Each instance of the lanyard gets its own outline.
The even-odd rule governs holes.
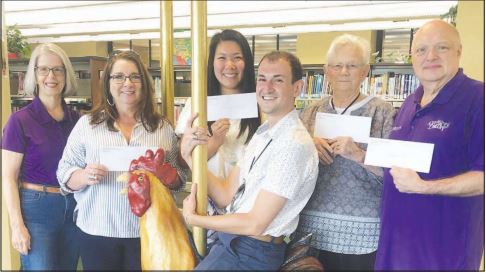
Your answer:
[[[248,172],[250,172],[252,169],[254,165],[258,160],[270,144],[273,140],[274,139],[270,139],[270,140],[262,150],[258,156],[257,157],[253,157],[253,159]]]
[[[229,206],[229,211],[230,213],[234,213],[240,206],[241,201],[239,201],[244,193],[246,187],[246,183],[245,179],[243,179],[243,183],[240,185],[232,199],[232,200]],[[270,144],[271,143],[273,139],[270,139],[270,140],[262,150],[258,156],[253,158],[252,162],[249,169],[248,173],[250,172],[254,165],[258,160]]]
[[[355,98],[340,114],[343,115],[357,100],[360,96],[360,95],[359,91],[358,94]],[[335,107],[333,103],[333,99],[331,97],[331,103],[332,109],[336,111]]]

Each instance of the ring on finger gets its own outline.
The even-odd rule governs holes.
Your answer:
[[[91,180],[97,180],[97,179],[96,175],[92,174],[88,176],[88,179]]]

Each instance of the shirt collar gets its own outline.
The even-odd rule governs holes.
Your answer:
[[[461,84],[466,77],[463,72],[463,68],[459,68],[459,69],[455,76],[444,85],[435,98],[430,102],[433,104],[445,104],[453,97],[456,92],[460,92],[457,87]],[[419,105],[424,93],[423,87],[421,84],[414,94],[414,103]]]
[[[134,126],[133,125],[133,129],[134,129],[140,126],[143,126],[142,122],[140,121],[142,120],[138,120],[138,118]],[[121,133],[121,129],[118,125],[117,121],[114,121],[113,125],[115,129],[119,130]]]
[[[298,119],[298,113],[295,109],[291,111],[277,122],[272,128],[269,128],[269,124],[268,121],[267,121],[258,128],[255,134],[260,135],[264,135],[269,138],[275,138],[282,134],[285,129],[286,129],[288,124],[292,123],[294,120]]]
[[[42,102],[38,96],[35,96],[31,104],[32,105],[31,109],[34,114],[34,118],[38,120],[40,124],[46,124],[50,122],[56,122],[49,114]],[[66,120],[71,122],[75,119],[74,118],[69,110],[67,105],[64,100],[62,98],[61,103],[64,113],[64,117],[62,121],[66,121]]]

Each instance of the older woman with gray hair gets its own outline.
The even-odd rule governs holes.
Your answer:
[[[56,171],[69,135],[79,118],[79,114],[69,109],[64,101],[64,97],[75,93],[77,86],[73,69],[70,61],[65,52],[55,44],[39,44],[33,52],[29,62],[25,82],[25,89],[27,93],[34,96],[32,103],[11,115],[4,128],[2,140],[2,187],[12,231],[11,240],[14,249],[21,253],[21,270],[32,271],[76,271],[79,254],[79,248],[77,242],[77,228],[73,221],[73,213],[76,203],[72,194],[62,195],[56,176]]]
[[[366,152],[366,144],[354,142],[350,136],[340,136],[333,139],[314,138],[320,161],[318,178],[315,190],[310,200],[301,214],[297,234],[313,233],[312,246],[319,250],[319,258],[326,271],[373,271],[379,233],[380,219],[380,199],[382,191],[383,172],[381,168],[363,165]],[[301,114],[301,119],[312,136],[317,112],[367,117],[372,117],[370,137],[386,138],[392,127],[395,111],[392,106],[381,99],[360,93],[360,86],[370,70],[369,61],[370,47],[367,41],[357,36],[346,34],[334,39],[327,53],[327,64],[323,67],[332,88],[332,95],[309,106]]]

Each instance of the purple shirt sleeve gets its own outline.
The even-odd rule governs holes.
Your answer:
[[[2,149],[11,151],[19,153],[25,153],[26,147],[25,137],[22,126],[17,117],[15,113],[10,117],[3,130]]]

